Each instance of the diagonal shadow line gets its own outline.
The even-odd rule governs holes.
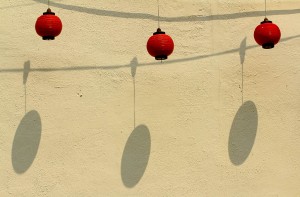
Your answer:
[[[121,65],[101,66],[87,66],[71,67],[51,68],[30,68],[30,72],[46,72],[65,71],[72,71],[93,70],[98,70],[96,69],[103,70],[110,70],[131,67],[131,65],[129,64],[125,64]],[[163,63],[163,65],[170,64],[197,60],[202,59],[229,54],[239,52],[240,48],[236,48],[229,50],[225,51],[206,55],[202,55],[186,58],[171,60],[169,60]],[[11,69],[0,69],[0,73],[21,72],[25,71],[22,68],[18,69],[13,68]],[[140,63],[136,66],[140,67],[143,66],[147,66],[162,65],[160,62],[154,62],[156,63],[150,62],[152,63]],[[296,36],[292,36],[284,38],[280,40],[280,43],[288,41],[300,37],[300,35],[294,35]],[[247,47],[246,46],[246,50],[251,49],[258,47],[262,47],[258,45],[252,45]]]
[[[29,4],[24,4],[20,5],[10,6],[0,7],[0,10],[5,9],[15,8],[20,7],[22,7],[34,5],[37,3],[27,3]]]
[[[150,20],[157,21],[157,16],[155,15],[143,13],[134,13],[114,11],[104,10],[93,8],[88,8],[79,6],[69,5],[59,3],[51,2],[51,6],[68,10],[70,10],[90,14],[104,16],[120,18],[133,19],[146,19]],[[265,11],[253,11],[251,12],[243,12],[227,14],[217,15],[204,16],[198,15],[183,16],[177,17],[160,17],[160,21],[171,22],[185,22],[200,21],[223,20],[242,18],[265,16]],[[296,14],[300,13],[300,9],[294,9],[292,10],[274,10],[268,11],[268,16],[275,15],[281,15]],[[42,2],[39,0],[33,0],[33,1],[45,4],[47,4],[46,2]]]

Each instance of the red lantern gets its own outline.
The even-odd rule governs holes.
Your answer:
[[[171,37],[164,32],[163,33],[159,27],[157,30],[158,31],[153,33],[153,36],[150,37],[147,43],[147,50],[150,55],[154,57],[155,57],[156,60],[163,60],[167,59],[169,55],[173,52],[174,48],[174,43]]]
[[[265,49],[270,49],[274,47],[279,41],[281,36],[281,34],[280,30],[276,24],[274,24],[266,18],[262,21],[260,25],[257,26],[254,32],[254,35],[255,41]]]
[[[47,12],[45,12],[38,18],[36,22],[35,27],[37,34],[41,36],[43,39],[44,40],[54,40],[56,36],[57,36],[61,33],[62,27],[62,23],[59,17],[55,16],[55,13],[50,11],[52,10],[49,8],[48,7]]]

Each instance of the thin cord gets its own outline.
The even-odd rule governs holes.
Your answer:
[[[266,4],[266,0],[265,1],[265,18],[267,18],[266,15],[267,15],[266,12],[267,12],[266,9],[267,11]]]
[[[50,6],[49,0],[48,1],[48,8],[50,8],[50,7],[49,4]]]
[[[160,28],[160,13],[159,0],[157,0],[158,10],[158,28]]]

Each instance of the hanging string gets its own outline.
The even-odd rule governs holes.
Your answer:
[[[157,0],[158,10],[158,28],[160,28],[160,13],[159,0]]]
[[[158,10],[158,27],[160,30],[160,9],[159,0],[157,0]],[[162,60],[161,58],[161,62],[162,64]]]
[[[49,0],[48,1],[48,8],[50,8],[50,7],[49,4],[50,6]]]
[[[266,9],[267,11],[266,6],[266,0],[265,1],[265,18],[267,18],[266,15],[266,11],[267,13]]]

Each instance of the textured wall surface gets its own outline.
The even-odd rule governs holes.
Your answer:
[[[34,25],[36,20],[47,8],[47,0],[1,0],[0,8],[0,196],[26,196],[30,197],[53,196],[232,196],[290,197],[300,196],[300,41],[300,0],[289,1],[281,0],[268,1],[268,18],[281,27],[282,39],[272,50],[264,50],[256,44],[253,38],[253,30],[264,19],[264,0],[241,1],[175,0],[160,0],[161,28],[174,39],[175,50],[168,60],[161,63],[148,55],[145,44],[157,27],[157,1],[115,0],[87,0],[83,1],[69,0],[51,0],[50,8],[63,20],[62,34],[53,41],[43,41],[35,32]]]

